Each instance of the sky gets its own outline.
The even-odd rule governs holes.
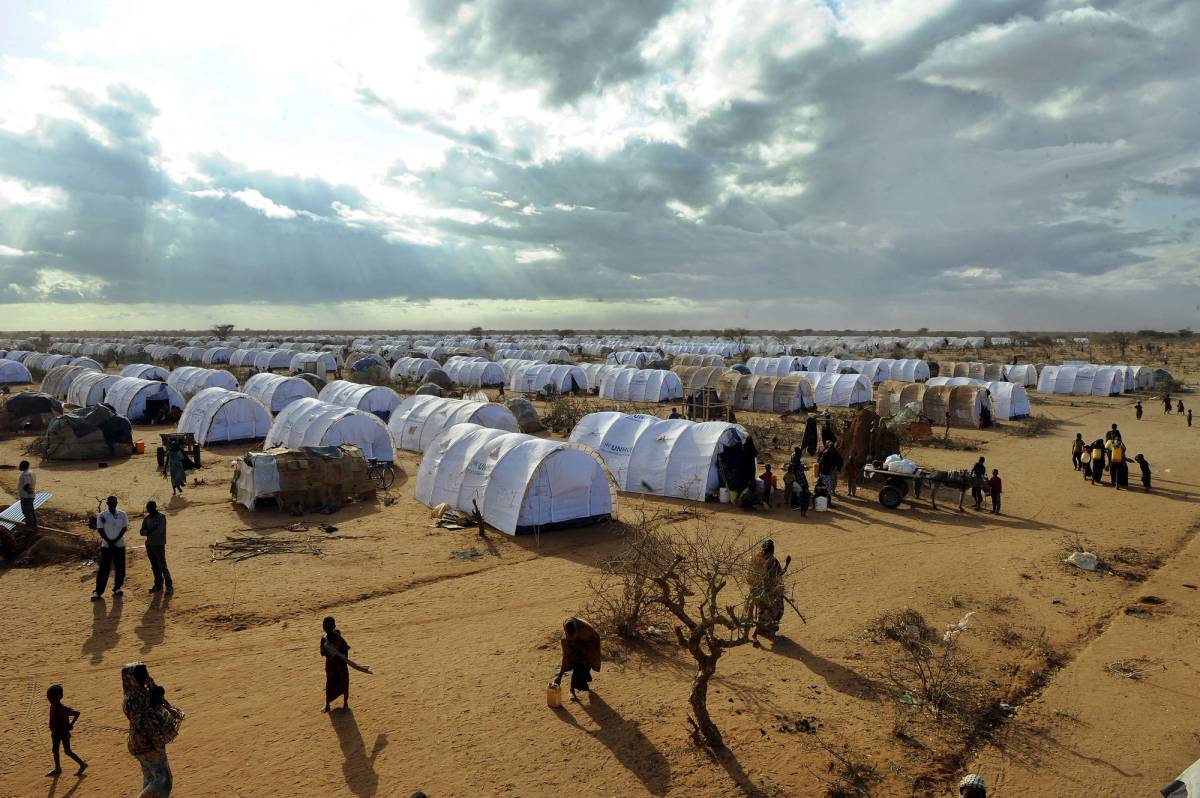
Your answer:
[[[722,0],[406,0],[304,4],[266,0],[189,4],[134,0],[5,0],[0,31],[0,330],[202,328],[214,323],[285,329],[630,328],[1174,329],[1200,326],[1200,4],[1194,0]]]

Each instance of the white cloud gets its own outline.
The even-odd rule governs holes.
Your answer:
[[[243,189],[231,195],[247,206],[258,211],[268,218],[275,219],[294,219],[297,215],[297,211],[274,202],[263,196],[257,189]]]

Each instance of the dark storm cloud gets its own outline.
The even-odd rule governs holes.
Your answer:
[[[732,99],[699,114],[682,94],[666,93],[664,118],[682,123],[675,141],[632,139],[602,154],[570,149],[542,162],[499,145],[496,132],[456,127],[433,114],[359,87],[358,102],[453,143],[441,164],[409,171],[402,152],[388,176],[447,213],[419,223],[438,243],[411,243],[355,187],[247,168],[213,152],[193,159],[202,178],[175,185],[162,171],[150,127],[156,110],[145,96],[116,87],[102,100],[72,95],[71,101],[102,133],[76,122],[45,118],[29,135],[0,134],[0,174],[60,190],[64,200],[57,208],[10,207],[0,218],[0,244],[40,254],[0,261],[0,287],[40,268],[99,278],[109,299],[312,302],[378,298],[575,298],[621,300],[679,297],[717,304],[736,297],[759,322],[803,327],[806,314],[865,303],[885,313],[952,298],[1005,326],[1036,323],[1053,299],[1063,303],[1062,323],[1088,324],[1097,305],[1152,315],[1162,295],[1104,288],[1139,270],[1195,282],[1195,265],[1177,259],[1200,188],[1200,60],[1192,54],[1200,33],[1200,3],[1123,0],[1064,10],[1058,2],[961,2],[905,33],[869,44],[837,36],[787,58],[760,47],[752,76]],[[512,85],[541,87],[552,106],[624,85],[649,89],[657,70],[700,61],[686,44],[669,63],[643,64],[640,44],[671,4],[553,4],[427,3],[424,23],[441,36],[438,59],[466,76],[502,74]],[[1146,199],[1171,205],[1181,216],[1129,211]],[[280,208],[256,209],[234,195],[250,189]],[[86,295],[69,282],[46,292]],[[781,306],[781,296],[800,300],[794,312]]]
[[[588,94],[644,74],[651,68],[638,53],[642,42],[674,5],[674,0],[593,0],[581,3],[574,0],[421,0],[422,15],[426,28],[440,37],[436,64],[454,71],[493,73],[516,85],[545,85],[547,100],[554,105],[568,104]]]

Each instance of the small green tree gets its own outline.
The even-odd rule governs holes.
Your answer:
[[[210,329],[211,335],[219,339],[224,339],[230,336],[235,328],[235,324],[222,323],[220,324],[214,324]]]

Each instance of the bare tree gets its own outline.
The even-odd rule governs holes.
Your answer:
[[[756,548],[741,532],[722,534],[695,519],[685,524],[668,523],[666,516],[642,516],[628,532],[625,550],[609,567],[607,580],[592,586],[609,592],[608,602],[625,610],[625,633],[651,612],[662,612],[674,620],[675,641],[688,652],[697,665],[689,697],[690,721],[697,739],[716,749],[725,748],[724,740],[707,707],[708,688],[719,661],[726,651],[749,643],[759,607],[768,600],[763,583],[755,578]],[[780,587],[785,601],[793,607],[791,581],[786,576]]]
[[[1133,334],[1126,331],[1115,331],[1107,335],[1108,341],[1118,349],[1121,358],[1124,359],[1128,348],[1134,340]]]

